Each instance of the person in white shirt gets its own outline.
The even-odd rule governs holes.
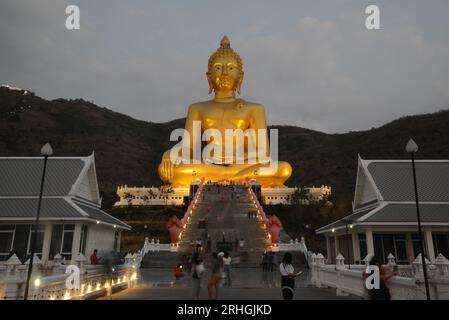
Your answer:
[[[280,265],[279,269],[281,276],[281,284],[282,292],[284,300],[292,300],[293,298],[295,286],[295,277],[302,273],[301,272],[294,274],[294,268],[292,264],[292,256],[290,252],[286,252]]]
[[[224,255],[223,260],[223,265],[225,276],[225,281],[224,285],[227,286],[231,286],[231,277],[230,273],[231,265],[231,257],[230,257],[228,252],[227,251]]]

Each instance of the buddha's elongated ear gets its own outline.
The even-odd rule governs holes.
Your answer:
[[[240,76],[238,82],[236,86],[236,89],[239,95],[241,94],[241,87],[243,80],[244,74],[243,70],[240,74]]]
[[[209,87],[209,93],[207,94],[211,94],[213,91],[213,82],[211,78],[211,74],[210,72],[206,72],[206,76],[208,81]]]

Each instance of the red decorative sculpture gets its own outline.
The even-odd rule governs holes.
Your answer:
[[[269,233],[271,236],[271,240],[272,244],[277,244],[279,240],[279,235],[280,231],[282,228],[282,224],[278,217],[275,215],[271,216],[271,217],[266,224],[267,229]]]
[[[171,243],[173,244],[178,243],[178,241],[179,235],[183,228],[183,226],[182,222],[178,219],[176,215],[172,215],[170,219],[168,221],[166,226],[170,234]]]

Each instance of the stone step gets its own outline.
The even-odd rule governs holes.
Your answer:
[[[141,264],[141,268],[171,268],[169,267],[175,268],[178,263],[181,263],[184,253],[180,252],[156,251],[149,251],[142,260]]]

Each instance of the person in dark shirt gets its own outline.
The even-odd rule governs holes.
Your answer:
[[[98,251],[96,248],[93,253],[90,257],[91,264],[93,265],[97,265],[100,263],[101,257],[100,259],[97,255]]]
[[[381,264],[376,257],[372,257],[370,261],[369,265],[373,266],[376,265],[379,269],[379,277],[380,275],[379,284],[379,288],[377,289],[375,288],[368,290],[367,299],[372,300],[391,300],[391,296],[390,291],[388,287],[388,282],[393,275],[394,277],[394,273],[389,273],[385,272]],[[362,273],[365,279],[371,275],[366,270]]]

